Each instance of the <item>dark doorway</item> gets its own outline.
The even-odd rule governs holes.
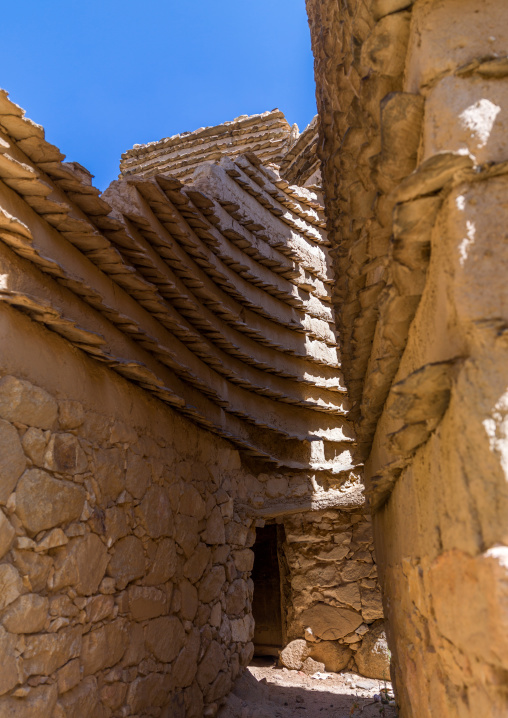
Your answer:
[[[255,622],[254,644],[255,648],[255,655],[269,655],[278,656],[283,644],[284,635],[283,604],[284,597],[281,591],[280,550],[283,527],[273,524],[257,529],[254,547],[254,564],[252,574],[254,585],[254,592],[252,609]]]

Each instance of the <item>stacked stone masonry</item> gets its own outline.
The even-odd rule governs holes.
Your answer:
[[[0,357],[0,714],[25,718],[196,717],[216,715],[233,682],[253,655],[252,572],[256,528],[274,522],[284,527],[286,539],[280,551],[287,565],[288,604],[284,618],[285,642],[303,642],[310,657],[333,671],[348,667],[376,676],[386,672],[386,663],[373,665],[370,644],[382,637],[382,611],[370,532],[331,307],[333,276],[323,209],[316,191],[289,183],[275,164],[265,164],[246,140],[241,153],[210,158],[207,149],[185,182],[155,167],[146,176],[133,173],[113,183],[103,196],[92,186],[89,173],[45,141],[43,133],[4,92],[0,93],[0,322],[3,339]],[[253,122],[278,144],[280,118],[268,113]],[[308,160],[309,134],[286,166],[303,167]]]
[[[318,190],[321,188],[321,171],[319,158],[317,154],[318,144],[318,125],[319,119],[317,115],[304,131],[297,138],[281,160],[280,167],[282,176],[291,184],[307,187],[312,187]]]
[[[508,5],[500,0],[307,0],[315,60],[323,185],[336,281],[333,297],[341,340],[342,364],[359,446],[359,459],[364,459],[366,490],[374,524],[376,551],[393,658],[392,672],[403,717],[506,715],[508,565],[506,444],[507,326],[506,240],[507,152]]]
[[[280,163],[290,149],[298,135],[297,125],[290,126],[282,113],[278,109],[258,115],[242,116],[218,126],[202,128],[143,145],[137,145],[122,155],[120,166],[121,176],[129,176],[134,175],[146,177],[163,172],[183,180],[190,179],[195,169],[204,162],[218,161],[223,156],[234,157],[247,152],[254,152],[263,163]]]

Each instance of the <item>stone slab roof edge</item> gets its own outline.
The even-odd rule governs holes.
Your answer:
[[[228,220],[234,240],[270,230],[278,248],[287,251],[287,236],[296,246],[312,248],[315,257],[327,255],[326,244],[315,243],[322,232],[322,212],[310,193],[280,182],[271,170],[263,176],[261,163],[236,165],[229,183],[245,205],[247,225],[234,225],[198,193],[187,195],[187,187],[167,176],[142,182],[146,190],[131,186],[140,209],[115,212],[91,183],[92,177],[79,163],[63,162],[65,156],[45,140],[43,129],[25,117],[23,110],[0,92],[0,212],[1,259],[13,280],[0,299],[14,311],[21,311],[130,380],[134,381],[201,425],[220,434],[258,456],[292,468],[340,472],[354,468],[349,457],[354,443],[342,415],[341,397],[319,377],[340,376],[330,364],[335,346],[318,338],[327,322],[308,314],[307,325],[292,327],[290,317],[307,316],[304,303],[312,301],[311,312],[324,312],[326,297],[305,280],[304,291],[273,280],[263,282],[273,294],[256,284],[255,263],[226,265],[214,249],[220,241],[221,222]],[[257,365],[235,380],[234,363],[252,353],[249,347],[258,346]],[[207,325],[210,307],[221,320],[228,336]],[[260,302],[263,293],[281,317],[265,317]],[[328,462],[325,446],[336,446],[342,458]],[[309,385],[307,400],[294,381]],[[238,287],[243,283],[250,296],[238,294]],[[244,323],[240,316],[250,313],[254,322]],[[259,214],[256,223],[248,215],[253,208]],[[316,426],[314,430],[305,429],[307,418]],[[189,273],[190,259],[200,271]],[[270,381],[270,387],[261,381],[263,372]],[[191,197],[202,201],[203,207],[194,205]],[[299,416],[297,431],[291,415]],[[230,356],[230,366],[218,357]],[[20,261],[27,271],[15,269]]]
[[[267,112],[250,115],[241,115],[236,118],[217,125],[197,128],[196,130],[179,133],[159,140],[141,144],[135,144],[132,149],[128,150],[121,155],[122,159],[140,155],[160,147],[166,147],[183,141],[192,140],[196,140],[213,135],[230,133],[234,129],[245,130],[251,125],[261,121],[265,123],[271,120],[279,120],[282,127],[287,127],[288,133],[291,128],[282,111],[275,109]]]

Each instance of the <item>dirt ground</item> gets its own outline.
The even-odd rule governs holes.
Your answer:
[[[352,718],[395,718],[397,714],[395,706],[382,702],[384,688],[389,689],[389,696],[393,697],[390,683],[366,678],[350,673],[326,674],[324,679],[310,677],[298,671],[291,671],[276,666],[273,659],[258,658],[254,660],[242,677],[237,681],[225,705],[219,713],[218,718]]]

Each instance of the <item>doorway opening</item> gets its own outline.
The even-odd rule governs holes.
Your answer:
[[[254,591],[252,609],[255,622],[254,645],[254,656],[278,656],[286,641],[286,623],[288,592],[288,570],[283,548],[285,534],[283,525],[273,523],[257,529],[254,547],[254,564],[251,576],[254,584]]]

